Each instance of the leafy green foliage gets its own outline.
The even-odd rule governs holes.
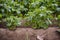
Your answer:
[[[26,23],[32,25],[33,28],[48,28],[48,25],[53,23],[51,21],[53,18],[52,14],[51,16],[52,13],[53,12],[48,10],[47,12],[47,9],[39,10],[41,9],[37,9],[32,12],[28,12],[28,15],[25,16],[29,16],[27,18],[28,22]]]
[[[57,22],[58,20],[57,24],[60,28],[60,15],[57,16]]]
[[[21,17],[24,17],[24,19],[26,19],[28,21],[25,23],[29,25],[32,25],[33,28],[48,28],[48,25],[52,24],[51,20],[53,19],[53,16],[52,16],[54,14],[55,15],[55,12],[58,12],[56,14],[58,16],[60,11],[59,10],[60,10],[59,8],[60,8],[59,6],[60,5],[58,0],[0,0],[0,22],[4,22],[6,25],[7,28],[13,28],[19,25],[21,25],[21,22],[19,21],[22,19]],[[58,14],[57,14],[58,13]],[[58,17],[59,18],[59,17]],[[19,22],[20,22],[20,23]]]
[[[2,14],[0,14],[0,18],[2,18]]]
[[[20,20],[22,19],[14,16],[12,16],[5,18],[3,21],[6,23],[7,27],[7,28],[12,29],[17,28],[15,27],[21,25],[21,24]]]
[[[21,25],[21,22],[20,21],[21,19],[20,14],[21,16],[20,12],[21,14],[20,10],[22,9],[19,9],[23,7],[19,6],[21,5],[17,3],[19,2],[15,2],[12,0],[0,0],[0,23],[4,22],[2,23],[5,24],[7,28],[12,29],[17,28],[15,27]]]
[[[60,19],[60,15],[58,15],[58,19]]]
[[[57,1],[55,0],[35,0],[29,4],[29,9],[28,14],[26,14],[27,23],[25,24],[30,25],[32,25],[33,28],[48,28],[48,25],[52,24],[51,20],[53,20],[53,16],[52,15],[56,10],[58,6]]]

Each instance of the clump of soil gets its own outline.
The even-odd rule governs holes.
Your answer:
[[[0,28],[0,40],[60,40],[60,36],[56,31],[56,30],[60,30],[56,27],[49,27],[49,28],[45,30],[43,29],[35,29],[37,30],[30,28],[18,28],[14,31],[9,30],[5,28]]]

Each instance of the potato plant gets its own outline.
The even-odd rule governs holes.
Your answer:
[[[21,25],[21,21],[19,21],[23,19],[22,18],[24,18],[24,20],[28,21],[26,23],[27,25],[31,25],[33,29],[34,28],[48,28],[48,25],[52,24],[51,20],[53,20],[53,13],[55,16],[55,12],[57,12],[56,14],[58,17],[59,13],[59,9],[60,11],[59,6],[59,1],[55,0],[0,0],[0,23],[3,22],[7,28],[11,29],[16,27],[17,26]],[[57,14],[58,13],[58,16]]]
[[[56,0],[33,0],[35,1],[31,1],[29,5],[29,10],[27,14],[26,15],[27,22],[26,25],[32,25],[32,27],[36,29],[36,28],[40,29],[38,28],[44,28],[44,29],[48,28],[48,25],[53,24],[51,20],[53,20],[54,19],[53,14],[56,15],[54,13],[58,10],[56,10],[58,7],[58,5]]]
[[[17,28],[15,27],[21,25],[20,19],[21,21],[22,18],[20,16],[20,12],[21,14],[20,9],[21,8],[20,4],[17,3],[19,2],[15,2],[12,0],[0,0],[0,23],[4,23],[1,25],[5,24],[6,27],[10,29],[12,29]]]

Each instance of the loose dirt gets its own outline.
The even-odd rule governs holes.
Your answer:
[[[59,28],[55,27],[49,27],[49,28],[45,30],[43,29],[38,29],[26,28],[18,28],[14,31],[9,30],[5,28],[0,28],[0,40],[60,40],[60,34],[57,33],[56,30],[60,30]]]

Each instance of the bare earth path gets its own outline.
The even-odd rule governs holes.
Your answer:
[[[39,29],[35,30],[31,28],[18,28],[14,31],[11,31],[7,29],[1,28],[0,29],[0,40],[60,40],[60,36],[56,31],[56,30],[60,30],[60,29],[59,29],[56,27],[49,27],[49,28],[45,30],[43,29]]]

